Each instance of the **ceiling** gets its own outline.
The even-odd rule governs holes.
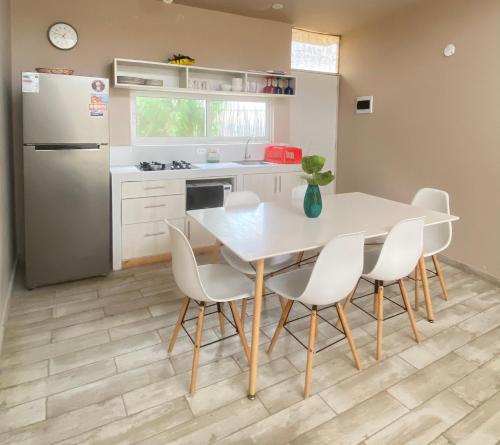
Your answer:
[[[174,0],[175,3],[195,7],[220,11],[258,18],[288,23],[296,27],[322,32],[340,35],[369,21],[389,13],[395,9],[414,3],[419,0]],[[283,5],[282,9],[278,10],[271,8],[274,3],[279,3]]]

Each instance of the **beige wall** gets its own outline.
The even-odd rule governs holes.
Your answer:
[[[11,84],[10,71],[10,12],[8,0],[0,0],[0,349],[2,340],[4,317],[6,313],[9,287],[14,260],[13,215],[12,182],[12,153],[10,97]]]
[[[111,61],[116,57],[158,61],[165,61],[171,54],[180,52],[196,58],[199,65],[226,68],[255,69],[267,69],[272,68],[288,70],[290,65],[290,25],[175,5],[168,6],[157,0],[73,0],[69,1],[53,0],[12,0],[13,102],[16,183],[17,225],[19,251],[23,251],[22,236],[22,175],[20,85],[20,72],[30,70],[40,66],[59,66],[75,68],[77,75],[111,76]],[[126,145],[130,143],[129,128],[128,93],[120,90],[111,91],[110,113],[111,119],[111,144],[116,145]],[[73,51],[60,51],[52,47],[46,39],[47,26],[58,20],[69,22],[75,26],[81,41]]]
[[[422,0],[414,5],[342,37],[337,188],[341,192],[358,190],[409,202],[417,189],[425,186],[441,188],[450,192],[452,211],[462,220],[454,225],[454,239],[447,253],[450,257],[500,278],[500,183],[499,179],[500,157],[500,59],[499,55],[500,29],[500,2],[496,0]],[[355,96],[374,95],[374,115],[354,115]],[[456,55],[450,58],[443,57],[443,50],[447,43],[455,43],[457,50]]]

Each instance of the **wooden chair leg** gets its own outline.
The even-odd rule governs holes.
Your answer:
[[[419,309],[419,268],[418,263],[415,269],[415,275],[414,292],[415,296],[414,307],[417,312]]]
[[[224,336],[225,336],[225,323],[223,309],[223,303],[217,303],[217,309],[219,320],[221,335]]]
[[[409,321],[417,343],[420,343],[421,339],[420,335],[417,328],[416,323],[413,312],[403,280],[399,280],[398,282],[404,303],[407,310]]]
[[[379,292],[380,282],[377,280],[375,280],[374,287],[374,300],[373,302],[374,306],[373,308],[374,314],[377,318],[378,303],[377,296]]]
[[[181,307],[177,321],[174,329],[172,335],[171,340],[169,344],[168,350],[169,354],[173,349],[180,330],[190,303],[190,297],[186,296]]]
[[[357,369],[360,370],[361,368],[359,357],[356,348],[354,340],[346,317],[341,303],[337,303],[336,307],[343,330],[347,338],[353,357],[354,362]]]
[[[437,255],[433,255],[432,258],[439,281],[443,292],[443,296],[444,300],[448,301],[448,294],[445,281],[444,278]]]
[[[384,310],[384,289],[381,284],[378,289],[377,298],[377,338],[376,357],[376,361],[380,360],[382,353],[383,324]]]
[[[247,317],[247,298],[243,299],[241,309],[241,320],[243,325],[244,325],[246,317]]]
[[[205,304],[203,301],[200,306],[200,309],[197,321],[197,329],[196,333],[194,350],[193,359],[192,372],[190,389],[190,393],[193,395],[196,389],[197,375],[199,356],[201,345],[203,325],[205,310]]]
[[[309,336],[307,356],[307,360],[305,377],[304,394],[304,398],[308,398],[310,393],[310,389],[312,377],[312,372],[313,360],[315,352],[315,341],[317,329],[317,306],[313,305],[311,313],[310,331]]]
[[[229,304],[232,314],[237,330],[239,336],[246,356],[249,363],[250,360],[250,351],[242,323],[240,318],[238,314],[237,306],[234,302],[230,302]]]
[[[429,322],[434,322],[434,318],[432,300],[430,292],[428,280],[426,267],[425,260],[422,255],[419,260],[419,272],[422,283],[423,290],[426,309],[427,314],[427,318]]]
[[[355,287],[354,288],[342,304],[343,309],[345,314],[347,311],[347,307],[352,301],[354,295],[359,285],[360,279],[359,279]],[[341,323],[340,316],[335,325],[335,327],[338,329],[340,327]]]
[[[268,348],[267,353],[271,353],[278,338],[280,333],[284,326],[288,318],[291,309],[294,302],[293,300],[289,300],[286,304],[281,316],[280,320],[273,336],[270,344]]]
[[[279,295],[279,297],[278,295],[279,301],[282,311],[284,311],[285,307],[286,307],[286,303],[283,297]]]

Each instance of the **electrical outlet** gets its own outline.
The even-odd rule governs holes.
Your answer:
[[[204,147],[198,147],[197,150],[197,154],[200,155],[205,155],[207,153],[207,149]]]

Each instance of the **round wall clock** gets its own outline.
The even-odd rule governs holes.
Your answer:
[[[58,22],[51,25],[48,29],[47,34],[49,41],[55,48],[63,50],[69,50],[75,47],[78,41],[78,36],[77,32],[74,27],[67,23],[62,22]]]

